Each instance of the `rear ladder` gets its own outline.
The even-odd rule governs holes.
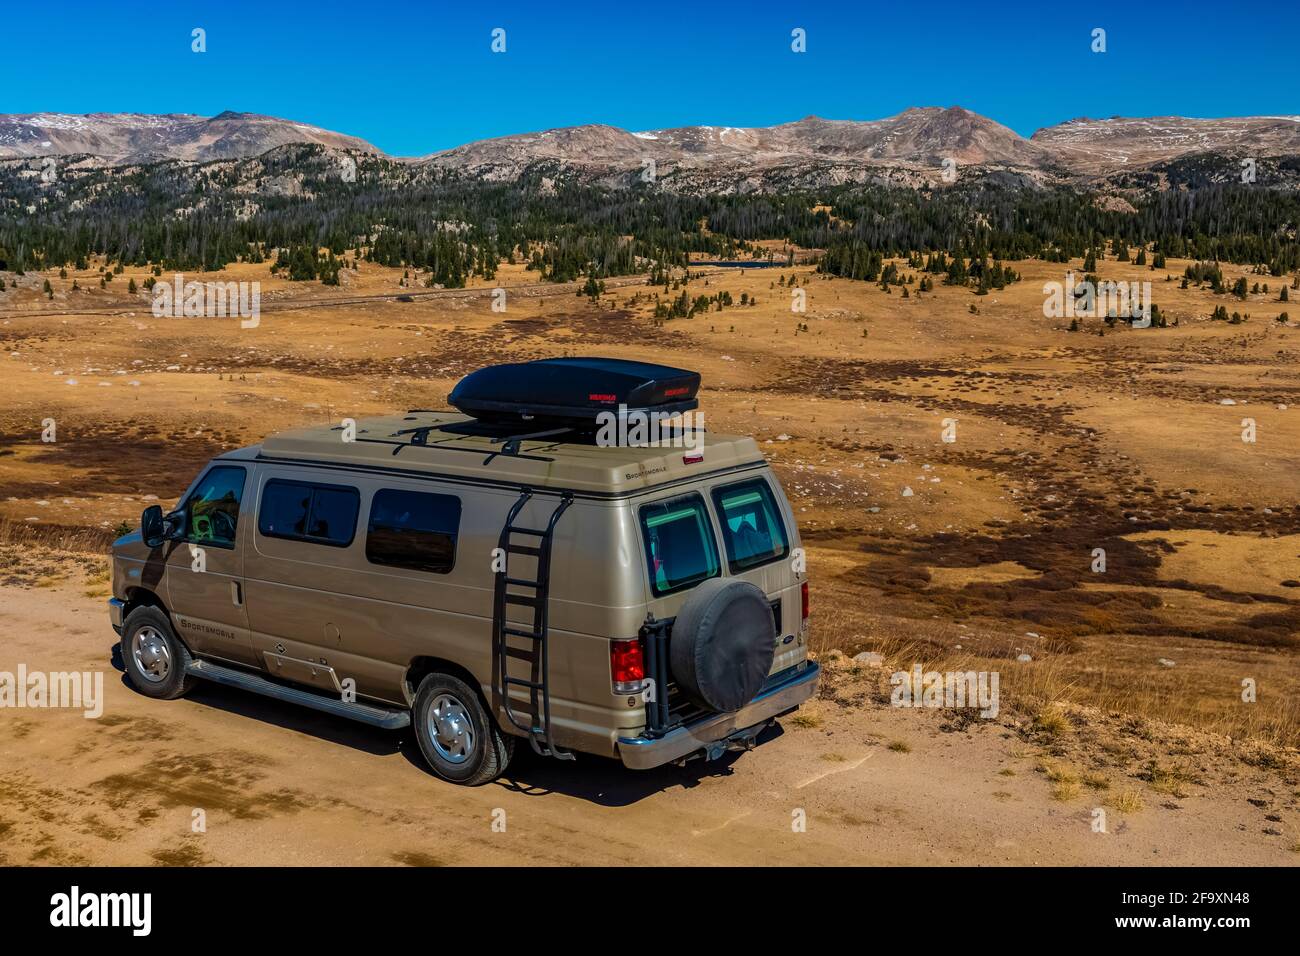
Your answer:
[[[493,626],[498,681],[504,712],[513,725],[526,733],[534,752],[571,761],[575,755],[558,747],[552,739],[548,669],[548,602],[551,552],[554,527],[573,501],[573,494],[565,491],[543,530],[520,527],[514,523],[532,496],[532,489],[525,487],[509,512],[499,538],[502,567],[495,577]],[[532,628],[526,630],[507,621],[507,605],[521,605],[532,609]],[[536,562],[536,577],[516,576],[509,571],[513,555],[532,557]],[[527,687],[530,711],[525,722],[515,710],[510,695],[511,687]],[[526,663],[529,669],[527,678],[512,676],[509,665],[512,659]],[[536,542],[531,544],[516,543],[516,537]],[[510,588],[521,589],[528,593],[520,593]],[[527,646],[518,646],[521,639]]]

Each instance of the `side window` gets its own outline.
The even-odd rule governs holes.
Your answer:
[[[245,468],[233,466],[215,466],[208,471],[185,502],[187,541],[222,547],[233,547],[236,539],[238,517],[246,475]]]
[[[259,512],[259,531],[263,536],[295,539],[336,546],[347,546],[353,540],[359,508],[359,494],[357,489],[345,486],[326,485],[272,478],[264,487]]]
[[[652,588],[655,595],[662,596],[685,589],[720,573],[716,545],[704,501],[697,493],[641,506],[639,512]]]
[[[735,573],[780,559],[788,553],[786,533],[770,488],[765,480],[756,479],[715,489],[712,494],[720,519],[730,570]]]
[[[366,556],[371,563],[434,573],[448,573],[454,568],[457,538],[461,515],[461,500],[454,496],[389,489],[376,491],[372,501],[366,539]]]

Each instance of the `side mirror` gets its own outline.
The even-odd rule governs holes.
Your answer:
[[[164,525],[164,539],[169,540],[182,540],[186,535],[188,530],[187,523],[187,509],[182,506],[176,510],[166,514],[163,519]]]
[[[163,512],[159,505],[153,505],[143,511],[141,519],[141,533],[144,543],[151,548],[155,548],[161,545],[165,539],[164,532]]]

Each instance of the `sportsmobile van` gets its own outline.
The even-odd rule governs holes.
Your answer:
[[[113,543],[111,616],[130,683],[147,697],[172,700],[203,678],[388,729],[412,727],[421,752],[437,776],[458,784],[480,785],[502,774],[520,737],[541,754],[569,760],[576,751],[619,759],[633,769],[753,748],[759,732],[814,694],[819,666],[807,657],[809,594],[794,516],[779,483],[752,439],[692,431],[693,442],[614,444],[602,440],[596,422],[652,414],[674,422],[697,407],[698,373],[625,360],[570,358],[491,366],[464,377],[448,398],[457,411],[415,410],[402,415],[289,431],[213,459],[166,516],[157,505],[144,511],[140,529]]]

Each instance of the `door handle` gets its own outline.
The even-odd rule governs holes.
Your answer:
[[[237,581],[231,581],[231,596],[232,602],[236,607],[243,605],[241,584]]]

